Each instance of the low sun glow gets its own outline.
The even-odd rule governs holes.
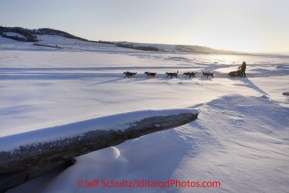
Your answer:
[[[200,45],[205,46],[216,49],[228,50],[246,52],[254,52],[254,50],[260,50],[262,44],[259,43],[257,39],[251,38],[253,37],[246,34],[243,34],[243,32],[239,32],[237,31],[233,33],[233,32],[223,28],[221,29],[217,29],[217,28],[214,30],[208,30],[200,32],[197,34],[197,38],[192,38],[190,41],[192,45]]]
[[[224,39],[226,40],[211,40],[203,45],[208,45],[208,47],[215,48],[215,49],[228,50],[236,51],[247,52],[253,51],[255,49],[252,49],[253,45],[249,45],[248,43],[241,41],[231,41],[228,39]]]

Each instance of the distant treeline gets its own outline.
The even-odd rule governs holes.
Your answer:
[[[62,48],[64,47],[60,47],[56,45],[52,45],[44,44],[35,43],[32,45],[37,46],[47,47],[56,48]]]
[[[19,41],[34,42],[39,42],[39,41],[36,35],[57,35],[72,39],[76,39],[84,41],[88,41],[88,40],[75,36],[63,31],[48,28],[34,29],[28,29],[20,27],[6,27],[0,26],[0,34],[2,37],[9,38]],[[20,34],[26,38],[15,36],[9,36],[4,33],[11,32],[12,32]]]
[[[34,42],[38,42],[37,36],[35,36],[32,32],[33,30],[26,29],[19,27],[4,27],[0,26],[0,34],[2,37],[9,38],[19,41]],[[26,38],[15,36],[8,36],[4,33],[6,32],[11,32],[20,34]]]
[[[198,46],[182,45],[177,45],[176,48],[178,51],[185,52],[195,53],[204,54],[219,54],[230,55],[243,54],[245,53],[240,53],[233,51],[225,50],[221,50],[213,49],[208,47],[202,46]]]
[[[160,51],[157,47],[147,46],[135,46],[132,44],[125,44],[117,43],[119,44],[115,44],[119,47],[134,49],[146,51]]]
[[[100,40],[98,41],[87,40],[85,41],[97,43],[110,44],[115,44],[113,42],[105,41]]]

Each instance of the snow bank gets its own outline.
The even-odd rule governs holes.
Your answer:
[[[15,151],[21,146],[31,145],[39,143],[43,143],[71,138],[76,136],[80,136],[90,131],[100,130],[104,130],[106,131],[111,130],[115,130],[115,131],[127,129],[130,125],[136,122],[149,117],[165,116],[176,115],[186,113],[198,114],[198,111],[193,109],[173,109],[169,110],[164,110],[154,111],[150,110],[126,113],[115,115],[92,119],[64,125],[57,126],[49,128],[40,128],[37,130],[28,132],[20,133],[13,135],[0,137],[1,146],[0,147],[0,151],[6,151],[13,150]]]
[[[214,100],[198,107],[201,113],[196,121],[178,128],[156,133],[131,140],[117,146],[94,152],[77,158],[77,162],[57,176],[43,176],[42,180],[47,183],[31,187],[33,183],[19,187],[9,192],[24,192],[33,189],[34,192],[93,192],[98,191],[107,192],[190,192],[198,190],[204,192],[286,192],[288,188],[289,168],[289,157],[287,153],[289,146],[289,140],[288,118],[289,109],[280,106],[275,102],[262,97],[246,97],[238,95],[229,95]],[[142,188],[137,187],[129,188],[104,188],[100,180],[121,182],[123,179],[129,181],[139,180],[164,181],[171,179],[182,181],[219,181],[222,186],[207,188],[185,188],[173,186],[169,188],[146,187]],[[92,182],[99,179],[99,186],[84,187],[87,182]]]

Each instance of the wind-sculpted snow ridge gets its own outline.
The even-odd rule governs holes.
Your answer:
[[[116,131],[122,131],[127,128],[132,124],[138,121],[149,117],[166,116],[182,114],[183,113],[198,114],[198,111],[194,109],[173,109],[169,110],[160,110],[156,111],[150,110],[133,112],[114,115],[97,118],[64,125],[56,126],[55,127],[39,129],[34,131],[7,136],[0,137],[1,144],[0,151],[11,151],[12,154],[18,151],[20,146],[33,145],[38,145],[36,144],[47,142],[72,138],[70,137],[80,136],[87,132],[99,130],[103,131],[107,131],[111,130]]]
[[[49,171],[69,162],[73,162],[74,157],[82,155],[94,151],[119,144],[127,140],[139,137],[151,133],[179,126],[190,122],[196,119],[198,115],[198,111],[191,109],[173,109],[175,110],[151,111],[142,111],[110,116],[54,127],[0,138],[2,145],[0,153],[0,192],[10,189]],[[14,149],[11,151],[3,150],[3,147]]]

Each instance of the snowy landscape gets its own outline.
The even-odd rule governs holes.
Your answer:
[[[208,48],[183,46],[158,44],[123,43],[136,45],[157,47],[159,51],[146,51],[121,47],[114,44],[98,43],[67,38],[60,35],[37,35],[40,46],[32,42],[22,42],[0,36],[0,151],[9,151],[13,153],[19,146],[47,141],[66,135],[73,135],[81,130],[109,128],[122,129],[118,122],[124,122],[159,112],[167,115],[185,111],[199,112],[198,118],[194,121],[179,127],[143,136],[120,144],[77,157],[75,164],[67,168],[60,168],[8,191],[9,193],[38,192],[36,193],[54,192],[178,192],[289,192],[289,96],[281,94],[289,91],[289,55],[236,53],[225,55]],[[169,187],[147,187],[148,182],[166,182],[170,180],[185,182],[205,182],[202,187],[185,187],[173,185]],[[145,180],[147,183],[145,187],[107,187],[102,187],[105,183],[112,180],[119,182],[123,180],[132,182]],[[237,70],[244,60],[247,64],[246,78],[229,78],[227,73]],[[137,72],[137,78],[125,78],[123,72]],[[168,78],[165,72],[178,72],[178,78]],[[184,72],[199,72],[192,79],[184,76]],[[147,78],[146,71],[158,73],[156,78]],[[214,78],[201,76],[203,72],[214,72]],[[101,120],[92,125],[86,126],[88,120]],[[209,187],[213,182],[218,182],[217,186]],[[84,187],[89,182],[94,184]],[[13,36],[18,34],[6,33]],[[112,115],[118,119],[108,117]]]

